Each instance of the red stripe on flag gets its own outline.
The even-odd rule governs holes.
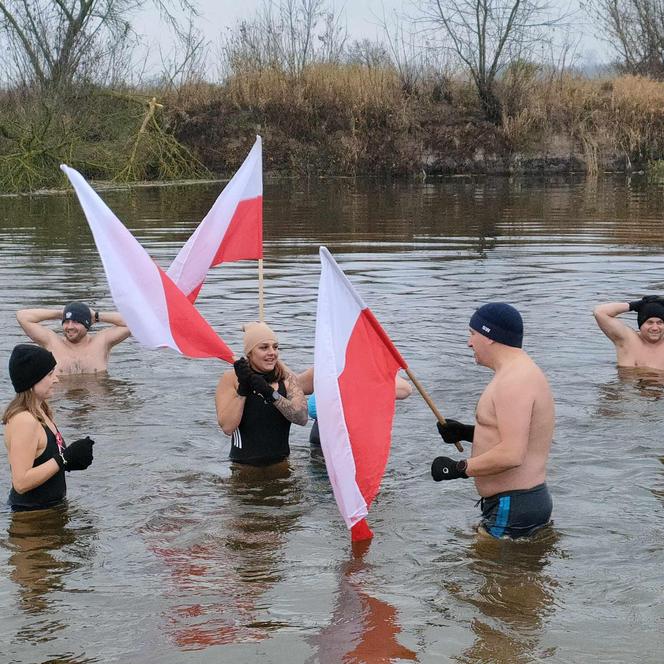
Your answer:
[[[365,307],[358,317],[347,345],[344,370],[338,379],[346,426],[348,431],[356,469],[356,481],[368,508],[376,495],[388,460],[395,403],[395,376],[401,364],[395,355],[396,350],[382,329],[369,309]]]
[[[164,291],[168,314],[170,330],[172,336],[182,354],[191,357],[217,357],[230,363],[233,361],[233,353],[207,322],[163,270],[158,268]]]
[[[194,304],[203,285],[203,283],[201,283],[193,290],[187,295],[187,299],[193,304]]]
[[[407,369],[408,365],[394,345],[392,341],[378,321],[371,310],[367,306],[362,312],[374,329],[376,333],[393,356],[395,360],[402,369]]]
[[[211,263],[212,267],[224,262],[229,262],[248,259],[259,259],[263,257],[262,234],[262,195],[254,198],[242,200],[238,204],[221,243]]]

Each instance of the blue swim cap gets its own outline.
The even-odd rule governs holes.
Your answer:
[[[484,305],[475,311],[470,321],[470,328],[490,339],[511,347],[521,348],[523,340],[523,322],[520,313],[512,306],[505,303],[499,302]]]

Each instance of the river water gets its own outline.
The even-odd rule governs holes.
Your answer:
[[[131,339],[113,350],[108,376],[63,378],[52,402],[64,438],[95,437],[95,461],[88,471],[68,475],[68,507],[26,516],[0,511],[0,662],[444,662],[661,662],[664,643],[664,476],[663,455],[664,381],[661,376],[617,372],[612,344],[598,331],[591,314],[594,303],[664,292],[664,190],[656,185],[623,177],[592,182],[572,179],[522,180],[455,178],[423,183],[387,184],[347,180],[267,183],[265,189],[266,317],[280,337],[283,359],[298,371],[312,364],[319,244],[327,245],[445,415],[468,421],[491,372],[475,365],[466,344],[468,319],[478,304],[499,299],[519,306],[525,321],[525,347],[548,375],[556,399],[557,421],[548,480],[554,500],[554,527],[530,543],[479,541],[473,533],[480,514],[471,480],[434,484],[428,471],[433,457],[446,453],[427,405],[417,394],[397,404],[390,462],[369,519],[376,536],[366,551],[353,551],[333,499],[322,461],[309,453],[308,427],[293,427],[290,475],[256,482],[230,474],[229,441],[215,424],[214,389],[224,365],[216,360],[188,360],[169,350],[144,350]],[[6,404],[13,393],[5,369],[11,346],[25,340],[13,316],[17,308],[84,300],[103,311],[113,307],[95,246],[76,200],[70,194],[0,199],[0,391]],[[106,190],[102,196],[157,261],[165,268],[211,205],[221,184]],[[241,351],[241,322],[258,318],[256,264],[248,261],[214,268],[198,300],[202,313],[237,352]],[[9,491],[9,469],[3,455],[0,491]]]

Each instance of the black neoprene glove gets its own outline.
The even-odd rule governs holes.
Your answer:
[[[247,359],[243,357],[233,363],[234,370],[238,380],[238,386],[237,391],[238,395],[247,397],[251,393],[250,380],[251,377],[254,373]]]
[[[257,394],[263,397],[266,402],[271,403],[275,400],[273,396],[274,389],[266,380],[262,375],[256,373],[252,373],[249,382],[250,389]]]
[[[475,425],[467,425],[452,419],[446,419],[444,425],[437,421],[437,427],[438,431],[445,443],[451,444],[455,444],[461,441],[473,442]]]
[[[450,480],[462,478],[468,478],[466,471],[467,464],[466,460],[456,461],[450,458],[441,456],[434,459],[431,468],[431,474],[434,481]]]
[[[648,295],[643,297],[639,300],[629,302],[629,310],[638,312],[641,307],[646,304],[654,302],[659,302],[664,304],[664,297],[657,295]]]
[[[91,464],[93,460],[93,450],[94,440],[87,436],[85,438],[76,440],[62,450],[61,454],[55,457],[56,461],[60,467],[67,471],[87,469]]]

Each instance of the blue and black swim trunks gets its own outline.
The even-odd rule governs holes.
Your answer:
[[[531,535],[548,524],[551,516],[553,503],[547,485],[543,483],[530,489],[509,491],[481,499],[482,519],[480,525],[492,536],[497,538],[508,537],[515,539]]]

